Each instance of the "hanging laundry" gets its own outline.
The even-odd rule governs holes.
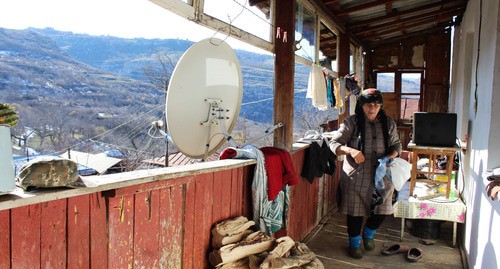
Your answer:
[[[341,96],[341,92],[340,88],[343,83],[343,79],[342,78],[338,78],[340,79],[334,80],[334,95],[336,100],[336,104],[335,108],[339,109],[339,110],[344,107],[343,99]]]
[[[345,84],[348,90],[353,94],[357,96],[358,96],[361,90],[360,86],[358,84],[357,78],[355,74],[351,74],[353,75],[347,75],[343,78],[345,78]]]
[[[325,77],[321,67],[313,63],[311,67],[311,71],[309,76],[307,92],[306,93],[306,98],[312,98],[312,105],[322,111],[327,110],[328,108],[327,92],[326,83]]]

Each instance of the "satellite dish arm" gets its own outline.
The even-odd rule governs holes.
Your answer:
[[[239,147],[243,147],[245,146],[253,143],[265,137],[270,135],[277,129],[283,127],[283,123],[281,122],[280,122],[272,126],[264,131],[265,132],[255,137],[248,140],[245,140],[243,144]]]

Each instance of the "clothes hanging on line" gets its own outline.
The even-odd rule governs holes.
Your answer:
[[[311,71],[309,75],[308,85],[306,94],[306,98],[312,98],[312,105],[319,110],[323,111],[328,109],[328,105],[327,92],[326,82],[322,67],[318,66],[319,65],[313,63],[311,67]]]

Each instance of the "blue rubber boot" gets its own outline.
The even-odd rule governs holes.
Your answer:
[[[366,250],[370,251],[375,249],[374,234],[375,236],[376,230],[373,230],[365,226],[363,232],[363,243],[365,250]]]
[[[361,243],[361,237],[359,236],[355,236],[357,237],[349,237],[349,248],[348,252],[351,257],[357,259],[361,259],[363,255],[360,247]]]

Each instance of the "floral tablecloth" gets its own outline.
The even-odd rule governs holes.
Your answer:
[[[425,200],[417,198],[419,197],[432,197],[434,189],[423,183],[417,183],[414,193],[417,197],[409,197],[409,180],[399,193],[397,202],[394,205],[394,217],[413,219],[422,219],[441,220],[461,223],[465,223],[465,218],[466,206],[460,198],[451,199],[447,199],[443,196]]]

